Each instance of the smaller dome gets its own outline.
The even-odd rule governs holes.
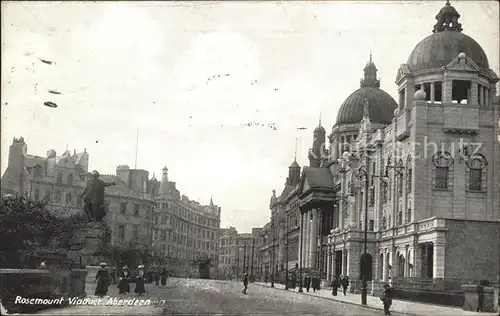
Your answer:
[[[291,168],[300,168],[300,167],[296,160],[292,161],[294,162],[288,167]]]
[[[423,90],[419,90],[415,92],[414,96],[414,100],[417,101],[424,101],[426,97],[427,96],[425,91]]]
[[[326,133],[325,129],[320,125],[316,127],[314,131],[314,133]]]
[[[466,58],[466,54],[464,52],[460,52],[458,56],[460,59],[465,59]]]
[[[394,116],[397,116],[399,113],[399,108],[396,108],[394,111]]]

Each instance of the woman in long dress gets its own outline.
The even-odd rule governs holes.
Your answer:
[[[136,283],[134,292],[140,296],[145,293],[145,282],[144,267],[143,265],[139,265],[138,268],[139,273],[137,277],[136,278],[135,283]]]
[[[130,273],[127,266],[124,266],[119,278],[118,286],[117,286],[119,290],[119,294],[131,293],[130,292],[130,285],[129,283],[131,278]]]
[[[95,291],[95,295],[100,297],[104,297],[107,294],[110,281],[110,276],[108,271],[106,267],[106,263],[102,263],[100,264],[101,268],[98,271],[96,275],[96,279],[97,285]]]
[[[168,274],[167,270],[164,268],[161,273],[161,285],[164,286],[166,285],[166,282]]]

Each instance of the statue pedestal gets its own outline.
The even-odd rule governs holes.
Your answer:
[[[106,223],[100,222],[91,222],[89,223],[83,223],[76,227],[71,242],[71,249],[68,254],[69,258],[84,265],[98,265],[105,259],[101,256],[100,251],[110,244],[110,230]]]

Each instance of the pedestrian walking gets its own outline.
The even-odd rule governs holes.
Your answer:
[[[342,279],[341,283],[343,290],[343,294],[346,295],[348,286],[349,286],[349,280],[348,276],[344,276]]]
[[[166,285],[166,282],[168,274],[167,270],[164,268],[161,273],[161,285],[164,286]]]
[[[306,288],[307,292],[309,292],[311,284],[311,280],[310,276],[306,276],[304,280],[304,284]]]
[[[313,290],[314,294],[316,292],[317,286],[317,277],[315,274],[312,278],[311,282],[311,286]]]
[[[98,297],[103,297],[107,294],[110,281],[110,277],[109,273],[107,269],[107,264],[103,262],[103,263],[100,264],[101,268],[98,271],[96,275],[96,279],[97,285],[95,291],[95,295],[100,296]]]
[[[334,276],[333,280],[331,284],[332,288],[332,294],[333,296],[337,296],[338,292],[338,288],[340,285],[340,283],[337,276]]]
[[[156,267],[154,274],[155,285],[158,287],[160,283],[161,274],[158,267],[157,269]]]
[[[390,310],[389,310],[392,304],[393,291],[393,287],[392,289],[389,284],[384,284],[383,287],[384,287],[384,291],[381,296],[380,298],[383,303],[384,309],[384,315],[391,315]]]
[[[145,280],[144,269],[144,265],[139,265],[138,268],[138,274],[135,280],[135,284],[136,283],[134,292],[140,296],[146,292],[145,289]]]
[[[131,293],[130,292],[130,285],[129,283],[131,279],[130,273],[127,266],[124,266],[120,275],[117,287],[119,290],[119,294]]]
[[[248,275],[249,274],[245,273],[243,275],[243,282],[244,288],[242,292],[243,294],[247,294],[248,285],[249,281],[248,279]]]

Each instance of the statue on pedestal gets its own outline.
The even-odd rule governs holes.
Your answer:
[[[115,182],[107,183],[99,179],[100,175],[99,172],[94,170],[92,174],[92,178],[87,182],[87,185],[82,195],[84,202],[84,210],[88,217],[90,222],[101,222],[106,215],[106,211],[104,201],[105,186],[106,187],[115,185]]]

